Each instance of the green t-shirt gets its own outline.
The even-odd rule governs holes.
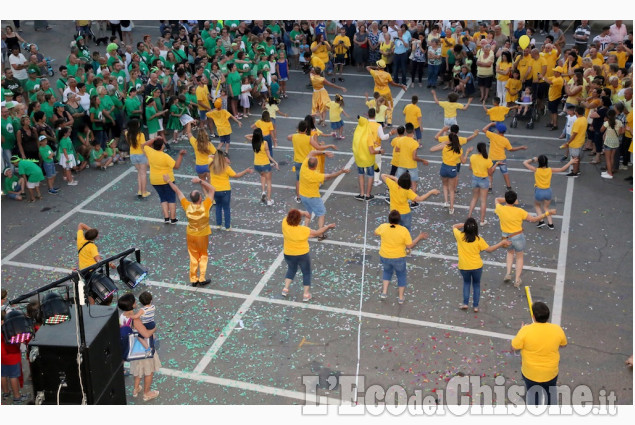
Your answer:
[[[57,80],[56,85],[56,86],[63,94],[63,92],[67,87],[67,79],[61,77]]]
[[[48,122],[50,123],[52,118],[54,114],[54,107],[48,103],[45,103],[41,104],[40,109],[45,115]]]
[[[227,75],[227,82],[231,87],[232,93],[233,91],[233,96],[239,96],[241,92],[240,90],[241,82],[241,78],[240,74],[236,71],[235,70]]]
[[[115,63],[118,62],[122,63],[123,65],[123,61],[117,56],[110,56],[107,61],[107,63],[108,67],[112,69]]]
[[[1,132],[3,140],[1,145],[2,149],[6,149],[10,150],[14,148],[16,144],[16,134],[17,128],[15,128],[13,120],[9,117],[5,120],[3,119],[1,123]]]
[[[125,89],[126,77],[126,73],[122,70],[118,71],[120,72],[112,72],[111,75],[116,77],[118,87],[121,92]]]
[[[27,160],[21,160],[18,165],[18,173],[21,175],[26,175],[28,182],[35,183],[40,182],[44,180],[44,176],[41,168],[35,163],[31,161]]]
[[[215,52],[216,48],[216,41],[217,37],[212,38],[212,37],[208,35],[208,37],[204,42],[204,47],[206,50],[208,55],[213,56]]]
[[[303,34],[302,32],[298,31],[292,30],[289,35],[291,41],[296,47],[300,45],[300,39],[296,40],[296,37]]]
[[[281,30],[279,25],[278,24],[272,25],[271,24],[267,26],[267,30],[268,29],[274,34],[280,35],[281,34]]]
[[[113,125],[114,123],[114,112],[115,107],[114,103],[112,99],[109,95],[104,95],[101,99],[100,108],[105,111],[109,112],[111,116],[110,120]],[[106,118],[107,120],[108,122],[108,118]]]
[[[90,150],[89,161],[91,164],[93,163],[97,160],[103,155],[104,151],[100,146],[97,150],[95,149]]]
[[[69,137],[65,137],[60,140],[58,150],[58,156],[60,156],[64,154],[64,149],[66,149],[67,156],[68,155],[73,155],[76,153],[75,152],[72,141]]]
[[[79,65],[71,65],[70,63],[68,64],[67,65],[67,71],[69,76],[75,76],[78,68],[79,68]]]
[[[53,153],[53,152],[50,146],[47,143],[47,145],[39,147],[39,152],[43,162],[49,163],[53,163],[54,157],[50,155]]]
[[[156,133],[159,131],[160,127],[159,125],[158,118],[152,118],[154,119],[150,118],[157,113],[157,111],[154,107],[148,106],[146,106],[146,112],[145,110],[146,118],[146,122],[148,129],[148,133],[151,134]]]
[[[125,106],[126,114],[130,117],[140,118],[140,113],[135,111],[138,111],[141,107],[141,103],[137,96],[133,97],[130,97],[126,98],[125,102]]]
[[[196,94],[185,93],[186,104],[190,107],[194,107],[196,112],[198,109],[198,107]]]
[[[34,80],[28,79],[25,83],[25,88],[29,94],[29,98],[31,102],[36,101],[37,97],[36,94],[37,92],[40,88],[41,81],[38,77]]]
[[[89,114],[93,114],[94,118],[94,119],[98,120],[102,120],[104,116],[103,115],[101,105],[97,108],[93,107],[90,108]],[[103,130],[103,123],[100,121],[98,122],[92,122],[92,130],[96,131],[100,131]]]
[[[3,185],[4,191],[7,195],[10,192],[17,192],[17,184],[19,180],[19,176],[13,175],[10,177],[5,178],[4,184]]]

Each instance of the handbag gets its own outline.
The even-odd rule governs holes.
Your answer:
[[[128,345],[129,349],[126,357],[128,361],[139,360],[147,358],[154,358],[154,347],[152,346],[152,342],[150,338],[142,338],[145,341],[149,348],[148,351],[140,341],[141,337],[138,332],[133,330],[133,332],[128,335]]]

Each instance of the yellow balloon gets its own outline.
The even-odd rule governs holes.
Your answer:
[[[526,35],[524,35],[519,38],[519,46],[523,49],[527,48],[528,47],[530,42],[530,38]]]

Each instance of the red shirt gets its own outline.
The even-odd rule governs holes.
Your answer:
[[[5,344],[4,337],[0,333],[1,351],[1,365],[13,365],[21,363],[21,357],[20,344]]]

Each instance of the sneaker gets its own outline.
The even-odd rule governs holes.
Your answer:
[[[389,196],[385,196],[384,199],[384,201],[388,204],[390,204],[390,198]]]
[[[53,194],[54,195],[58,194],[58,191],[54,189],[49,189],[48,192],[49,194]]]
[[[300,202],[301,204],[301,200],[299,196],[296,196],[295,198],[295,202],[299,204]]]
[[[404,303],[405,299],[403,298],[398,298],[398,304],[402,305]]]
[[[515,288],[519,288],[522,284],[522,278],[521,280],[520,278],[515,281],[514,286]]]
[[[552,224],[547,224],[547,227],[551,230],[555,230],[555,226]]]
[[[359,201],[363,201],[365,200],[365,196],[363,195],[357,195],[353,198]]]
[[[512,277],[511,274],[506,274],[503,280],[504,283],[508,283],[511,282]]]
[[[420,204],[416,202],[412,202],[410,205],[410,208],[414,209],[418,208]]]
[[[171,219],[170,222],[171,224],[175,224],[179,221],[176,217],[175,219]]]
[[[448,211],[450,215],[453,215],[454,213],[454,208],[450,208],[449,211]]]
[[[371,194],[369,195],[364,197],[364,201],[369,201],[375,198],[375,196]]]
[[[629,176],[623,179],[626,181],[633,181],[633,176]]]
[[[444,208],[449,208],[449,204],[448,202],[444,202],[443,207]]]
[[[58,187],[53,187],[53,190],[58,191],[60,191],[60,188]]]
[[[74,186],[78,185],[78,181],[76,180],[73,181],[66,184],[69,184],[67,185]]]
[[[484,226],[488,224],[488,222],[489,221],[485,220],[481,222],[480,221],[480,226]]]
[[[379,296],[380,300],[384,300],[387,299],[387,294],[383,293],[382,292]]]
[[[344,82],[344,78],[340,77],[339,76],[338,81],[343,82]]]
[[[489,194],[493,193],[492,188],[493,187],[489,187],[488,190],[488,192]]]
[[[566,111],[562,110],[564,111],[562,111],[557,115],[560,116],[564,116],[566,115]]]
[[[170,223],[170,219],[168,218],[164,218],[164,224],[168,224]]]
[[[578,177],[578,174],[574,173],[575,172],[571,172],[565,175],[568,177]]]
[[[628,166],[621,164],[619,166],[619,170],[624,170],[622,171],[628,170]]]
[[[380,186],[382,183],[382,181],[375,181],[373,184],[374,187]]]
[[[29,397],[27,395],[23,394],[22,393],[18,399],[13,398],[13,404],[20,405],[18,404],[23,404],[27,401]]]
[[[111,162],[112,163],[108,164],[108,167],[111,167],[115,165]]]
[[[560,161],[564,162],[568,160],[568,156],[564,155],[560,160]]]
[[[145,192],[141,195],[144,199],[145,198],[151,195],[151,192],[147,191]]]
[[[536,226],[536,227],[541,228],[545,226],[545,222],[541,220],[541,221],[538,222]]]
[[[266,202],[266,193],[264,192],[262,192],[261,197],[261,202],[264,203]]]
[[[608,173],[606,174],[602,174],[601,177],[607,179],[613,179],[613,176],[608,174]]]
[[[275,200],[271,199],[267,201],[266,204],[268,206],[270,206],[274,205],[274,201]]]
[[[221,229],[226,231],[230,231],[233,229],[230,227],[223,227]]]

